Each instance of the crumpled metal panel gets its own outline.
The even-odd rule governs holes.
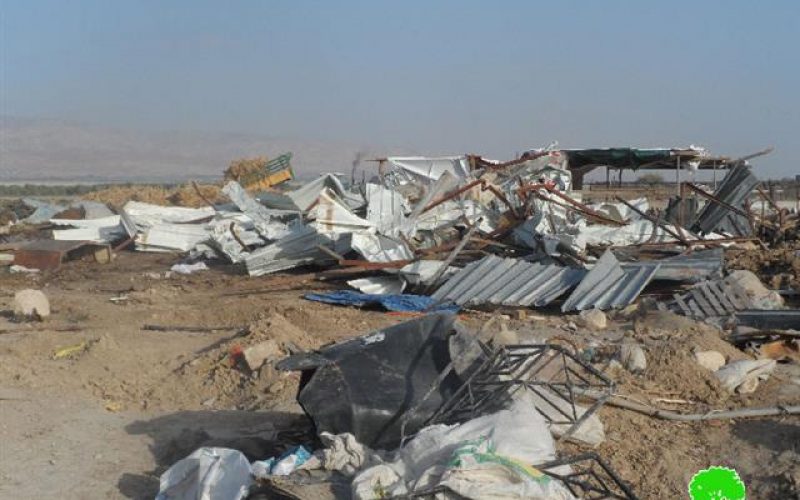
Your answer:
[[[400,295],[405,289],[406,283],[402,278],[395,276],[374,276],[347,281],[347,284],[365,294],[382,295]]]
[[[683,294],[674,294],[672,301],[659,304],[660,309],[668,309],[679,314],[698,319],[721,317],[730,315],[739,310],[752,308],[752,301],[739,289],[724,280],[714,280],[712,281],[704,281],[695,285],[687,292]]]
[[[654,277],[659,268],[659,263],[654,263],[627,270],[623,268],[611,251],[606,251],[564,303],[562,307],[562,312],[577,311],[595,308],[602,310],[624,307],[633,302]]]
[[[691,229],[697,233],[707,234],[721,230],[742,236],[750,235],[751,230],[749,225],[743,222],[744,218],[717,203],[708,201],[695,221]],[[731,169],[713,194],[713,196],[731,206],[743,209],[743,203],[760,181],[752,173],[751,169],[746,164],[739,164]]]
[[[694,252],[686,255],[678,255],[658,260],[659,268],[653,279],[658,280],[696,282],[721,277],[722,270],[724,265],[724,251],[721,247]],[[623,262],[622,266],[625,271],[642,267],[651,266],[655,263],[651,261],[641,261],[637,262]]]
[[[229,197],[234,204],[244,213],[253,220],[259,222],[269,223],[271,220],[270,210],[254,199],[246,192],[238,182],[230,181],[222,188],[222,192]]]
[[[340,236],[319,234],[312,226],[300,226],[294,228],[291,234],[271,244],[253,251],[244,260],[249,276],[260,276],[308,264],[317,261],[331,258],[319,249],[318,245],[332,246],[334,251],[338,253],[346,253],[350,248],[351,239],[349,235]]]
[[[572,268],[555,265],[545,265],[509,258],[501,258],[490,254],[479,261],[470,264],[457,273],[432,295],[435,300],[452,302],[458,305],[475,305],[486,304],[516,306],[531,306],[540,307],[548,304],[579,283],[586,273],[583,269]]]

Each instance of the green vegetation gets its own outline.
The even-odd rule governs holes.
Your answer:
[[[693,477],[689,486],[689,494],[692,500],[744,500],[746,497],[746,489],[737,472],[733,469],[722,467],[713,467],[700,471]]]

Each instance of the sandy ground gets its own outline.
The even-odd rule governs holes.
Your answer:
[[[254,279],[238,275],[233,268],[221,267],[189,276],[164,276],[176,256],[122,253],[110,265],[70,262],[59,271],[36,276],[0,274],[2,309],[9,309],[15,291],[25,288],[41,288],[50,298],[54,314],[43,323],[18,324],[3,314],[0,323],[0,498],[152,498],[158,489],[158,474],[200,445],[224,445],[240,449],[252,458],[266,458],[290,443],[308,440],[310,431],[294,398],[298,376],[277,372],[268,366],[254,372],[241,369],[231,352],[266,339],[276,340],[284,352],[315,347],[409,319],[381,312],[331,306],[302,300],[303,292],[333,287],[300,273]],[[659,421],[608,406],[600,411],[608,438],[597,450],[643,498],[682,498],[692,473],[713,464],[736,466],[756,498],[796,498],[800,485],[800,420],[796,417],[690,424]],[[523,340],[559,337],[579,347],[608,346],[629,339],[643,344],[650,362],[645,374],[612,373],[622,393],[650,403],[665,405],[659,399],[679,399],[686,402],[666,407],[679,411],[800,403],[800,387],[791,380],[798,375],[796,365],[781,365],[775,375],[750,396],[729,396],[691,360],[691,348],[716,348],[734,360],[747,356],[721,340],[717,331],[673,316],[617,320],[607,332],[592,332],[569,325],[571,319],[547,313],[507,323]],[[230,328],[210,333],[142,330],[145,324],[182,326],[197,325]],[[69,358],[53,359],[59,348],[82,344],[87,347]],[[488,315],[480,313],[463,316],[468,323],[481,324]],[[585,451],[589,448],[567,444],[564,451]]]

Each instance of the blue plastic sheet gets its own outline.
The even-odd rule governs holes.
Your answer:
[[[341,290],[327,293],[310,293],[305,295],[305,299],[332,304],[362,307],[368,305],[379,305],[389,311],[402,312],[431,312],[446,311],[455,312],[459,311],[459,306],[450,303],[438,305],[436,300],[431,297],[411,294],[393,295],[366,294],[348,290]]]

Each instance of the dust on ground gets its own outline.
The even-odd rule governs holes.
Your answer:
[[[44,322],[19,324],[0,316],[0,433],[5,448],[0,458],[0,496],[22,498],[50,495],[56,490],[62,498],[152,498],[158,488],[158,474],[200,445],[224,445],[240,449],[253,459],[274,455],[285,445],[309,439],[311,430],[295,400],[298,374],[275,371],[269,363],[254,371],[242,366],[236,352],[263,341],[274,340],[283,352],[311,349],[407,320],[406,316],[328,305],[301,299],[306,292],[337,287],[317,280],[308,270],[259,278],[244,277],[235,266],[223,265],[188,276],[166,274],[177,256],[123,252],[109,265],[72,261],[56,272],[33,275],[1,274],[0,308],[8,309],[15,290],[39,287],[49,296],[54,314]],[[669,422],[606,406],[600,412],[608,439],[596,449],[643,498],[683,498],[692,473],[713,464],[734,466],[744,477],[753,498],[790,498],[799,491],[800,425],[796,417],[700,423]],[[643,345],[649,365],[641,376],[618,370],[609,373],[617,382],[620,393],[638,401],[681,412],[706,412],[712,409],[798,404],[800,400],[791,365],[784,365],[752,395],[730,395],[721,390],[715,378],[693,362],[693,350],[717,349],[730,360],[748,357],[723,340],[716,329],[668,313],[616,318],[607,331],[593,332],[581,327],[577,319],[546,311],[504,321],[522,340],[547,338],[582,350],[590,346],[614,346],[631,340]],[[144,330],[144,325],[215,327],[211,332]],[[473,326],[484,323],[490,314],[468,311],[462,318]],[[53,359],[59,349],[83,344],[84,348],[68,358]],[[566,449],[589,450],[574,444],[565,444]]]

